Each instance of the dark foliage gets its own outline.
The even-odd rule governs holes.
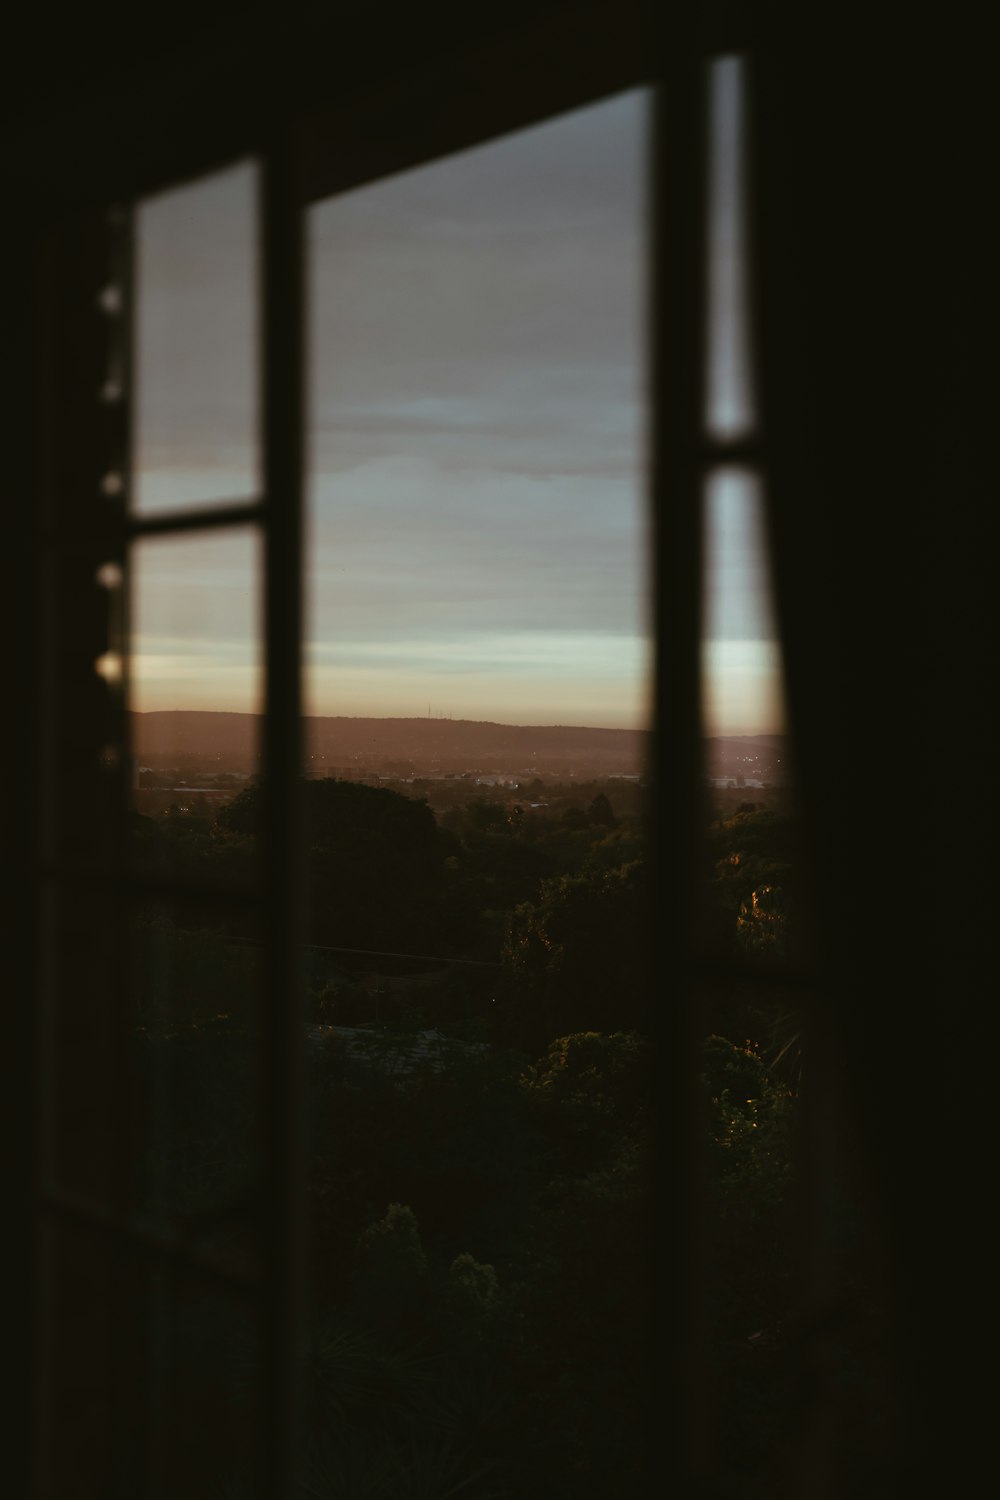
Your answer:
[[[310,935],[314,942],[441,955],[436,967],[383,959],[379,999],[348,955],[310,948],[302,965],[309,1020],[329,1026],[307,1043],[312,1336],[302,1496],[416,1495],[529,1500],[566,1492],[591,1500],[640,1490],[652,1351],[647,1330],[656,1274],[650,1251],[654,1071],[644,987],[650,915],[640,827],[599,800],[531,810],[482,797],[436,818],[425,802],[379,788],[322,780],[303,785],[309,817]],[[767,1495],[798,1418],[799,1369],[791,1274],[797,1072],[774,1067],[777,1040],[795,1019],[734,1004],[704,1051],[705,1150],[708,1175],[707,1312],[721,1454],[734,1487]],[[179,907],[172,917],[145,915],[134,933],[136,1202],[222,1252],[238,1254],[253,1225],[258,949],[239,941],[238,921],[193,924]],[[789,820],[772,810],[745,806],[713,825],[705,892],[729,949],[781,959],[774,933],[796,917]],[[845,1260],[844,1315],[834,1342],[855,1466],[877,1445],[879,1317],[870,1268],[851,1246],[858,1213],[849,1183],[836,1184]],[[261,790],[249,787],[214,821],[190,813],[134,822],[136,849],[208,868],[235,868],[255,857]],[[252,1372],[260,1354],[220,1323],[225,1359]],[[239,1389],[206,1374],[205,1398],[241,1412]],[[449,951],[482,967],[444,964]]]

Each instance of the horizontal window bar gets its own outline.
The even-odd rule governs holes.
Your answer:
[[[47,528],[38,539],[43,552],[69,553],[75,551],[90,553],[102,550],[114,552],[123,539],[202,530],[222,529],[251,523],[264,524],[268,509],[262,498],[229,502],[204,510],[182,510],[146,516],[129,516],[119,511],[117,515],[109,511],[104,523],[79,530],[65,526]]]
[[[730,439],[705,437],[698,446],[698,453],[702,465],[708,467],[724,465],[763,466],[766,461],[765,445],[759,437],[753,435]]]
[[[189,509],[129,517],[125,520],[125,532],[131,538],[199,530],[206,530],[263,521],[266,513],[266,505],[263,499],[224,502],[204,510]]]

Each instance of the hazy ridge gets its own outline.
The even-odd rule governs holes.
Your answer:
[[[316,716],[305,718],[306,751],[319,774],[341,775],[362,768],[393,767],[393,774],[472,771],[539,772],[605,775],[641,775],[649,770],[650,736],[648,731],[600,726],[564,725],[519,725],[485,721],[432,718]],[[263,720],[258,714],[185,710],[172,710],[132,714],[133,748],[139,760],[194,757],[252,764],[257,759]],[[705,740],[705,770],[712,776],[741,774],[785,781],[790,771],[790,744],[785,734],[765,734],[752,736],[718,736]]]
[[[649,739],[646,731],[605,727],[513,725],[460,719],[372,717],[309,717],[304,720],[308,754],[330,760],[379,757],[395,760],[441,758],[484,762],[514,756],[527,766],[540,759],[582,760],[624,773],[640,773],[644,768]],[[132,714],[133,742],[137,756],[204,753],[253,757],[259,743],[262,715],[188,710],[174,710]]]

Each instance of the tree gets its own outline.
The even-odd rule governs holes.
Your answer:
[[[559,1037],[551,1042],[544,1057],[525,1071],[520,1080],[548,1138],[557,1144],[567,1164],[573,1169],[594,1167],[600,1152],[621,1141],[622,1134],[645,1119],[649,1105],[652,1067],[650,1046],[638,1033],[586,1031]]]
[[[765,883],[752,891],[748,900],[741,903],[736,925],[737,938],[747,952],[778,958],[784,955],[787,917],[782,886]]]
[[[611,870],[587,869],[577,876],[563,876],[543,882],[539,902],[523,904],[511,915],[503,959],[522,1001],[524,1018],[535,1043],[545,1043],[555,1035],[590,1029],[607,1031],[644,1024],[647,999],[648,892],[643,863],[638,860]]]
[[[349,947],[425,951],[440,943],[451,925],[443,863],[456,842],[438,828],[430,805],[388,789],[329,778],[301,783],[309,862],[307,936],[314,943]],[[235,833],[256,835],[260,829],[263,789],[255,785],[247,788],[218,815],[223,827]]]
[[[262,792],[259,784],[254,783],[246,786],[229,802],[219,809],[216,820],[219,826],[235,834],[246,836],[254,836],[258,835],[261,812]]]
[[[708,1198],[702,1254],[710,1357],[718,1378],[720,1421],[728,1464],[737,1472],[753,1474],[778,1439],[787,1418],[795,1363],[788,1343],[794,1299],[794,1250],[792,1185],[795,1101],[769,1070],[760,1051],[713,1035],[704,1044],[702,1084],[708,1130],[706,1186]],[[825,1193],[834,1186],[824,1181]]]
[[[506,808],[500,803],[490,801],[484,798],[479,798],[467,804],[464,810],[464,823],[468,830],[477,832],[500,831],[506,828],[508,824]]]
[[[427,1273],[427,1263],[416,1218],[411,1207],[396,1202],[389,1204],[383,1216],[365,1229],[359,1240],[359,1253],[364,1269],[372,1275],[409,1286],[419,1283]]]
[[[789,817],[744,803],[731,818],[719,820],[710,830],[708,844],[713,867],[710,876],[710,920],[716,944],[724,948],[776,958],[783,956],[795,909],[794,826]]]
[[[617,820],[608,797],[602,792],[598,792],[590,803],[587,814],[588,822],[592,825],[613,828],[617,826]]]
[[[494,1265],[478,1263],[470,1253],[464,1252],[453,1260],[448,1273],[448,1307],[454,1324],[468,1337],[478,1340],[487,1333],[496,1315],[500,1301],[498,1280]]]

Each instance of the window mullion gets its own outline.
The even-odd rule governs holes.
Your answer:
[[[706,1381],[701,1264],[701,1200],[703,1191],[697,1080],[700,1039],[697,991],[691,970],[690,919],[702,808],[691,790],[700,786],[699,708],[700,518],[704,440],[702,421],[705,227],[705,134],[702,57],[696,38],[679,29],[664,65],[655,98],[652,159],[650,413],[650,452],[656,649],[653,761],[656,770],[651,832],[657,936],[649,967],[658,993],[653,1034],[660,1066],[657,1261],[661,1268],[654,1307],[655,1347],[671,1349],[669,1393],[650,1430],[662,1442],[662,1418],[671,1412],[671,1430],[665,1449],[673,1456],[674,1477],[687,1482],[704,1459]]]
[[[299,1387],[305,1231],[304,1172],[302,1004],[297,977],[302,888],[298,799],[301,758],[302,531],[304,412],[304,211],[297,182],[299,159],[291,132],[274,143],[262,162],[262,350],[265,520],[265,602],[264,877],[267,918],[266,999],[264,1025],[264,1251],[271,1279],[264,1314],[264,1375],[268,1418],[261,1492],[278,1499],[292,1496],[301,1407]]]

